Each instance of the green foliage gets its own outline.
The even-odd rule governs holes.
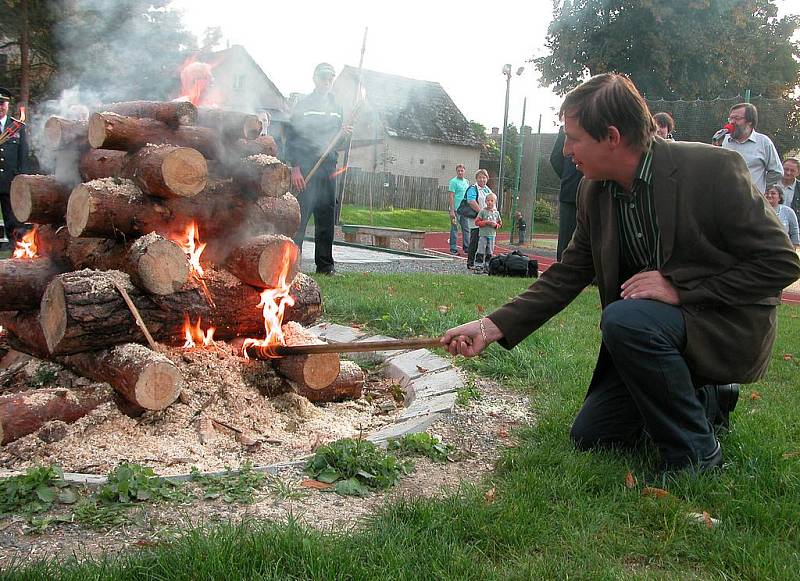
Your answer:
[[[72,515],[72,522],[80,523],[94,530],[103,531],[107,531],[127,523],[131,520],[127,514],[132,505],[128,504],[98,502],[96,497],[82,498],[75,506]]]
[[[401,461],[395,456],[384,452],[370,441],[346,438],[318,448],[313,457],[309,459],[305,467],[306,473],[323,483],[336,483],[335,492],[344,495],[365,496],[370,489],[382,489],[395,485],[403,475],[408,473],[413,465],[408,461]]]
[[[192,468],[191,475],[191,481],[200,486],[203,492],[202,499],[216,499],[220,498],[227,503],[252,504],[255,500],[255,491],[260,490],[267,484],[267,478],[265,474],[255,471],[250,462],[246,461],[238,472],[234,472],[229,469],[222,475],[203,475],[196,468]]]
[[[33,387],[42,387],[52,385],[55,381],[57,377],[57,370],[58,368],[51,364],[43,363],[29,379],[28,384]]]
[[[629,74],[638,88],[650,98],[681,99],[712,99],[718,96],[735,96],[749,87],[753,94],[774,97],[786,97],[800,81],[800,64],[797,60],[798,44],[791,39],[800,22],[800,16],[794,15],[778,18],[774,0],[705,0],[694,2],[655,2],[651,0],[578,0],[573,2],[557,3],[546,40],[549,54],[533,60],[541,71],[543,85],[553,85],[557,93],[564,94],[590,75],[615,71]]]
[[[308,496],[308,492],[298,487],[296,482],[276,477],[272,477],[267,479],[267,485],[270,493],[280,500],[298,500]]]
[[[438,462],[444,462],[448,460],[450,455],[454,450],[454,446],[443,443],[440,439],[425,432],[405,434],[402,438],[392,438],[387,441],[387,449],[394,452],[399,455],[405,456],[409,455],[424,456]]]
[[[26,470],[25,474],[10,477],[0,480],[0,516],[12,514],[32,515],[48,511],[56,501],[65,504],[73,504],[76,500],[75,493],[63,479],[63,473],[60,468],[52,466],[48,467],[38,466]]]
[[[405,209],[375,210],[370,214],[369,208],[346,204],[342,206],[341,219],[342,224],[361,224],[388,227],[393,227],[420,230],[441,232],[450,230],[450,218],[447,212],[441,211],[418,209]]]
[[[550,224],[555,222],[555,209],[552,204],[543,199],[537,199],[535,205],[534,214],[535,224]]]
[[[457,390],[456,404],[467,408],[472,400],[480,400],[482,396],[473,379],[465,383],[462,387]]]
[[[99,488],[97,494],[98,498],[108,503],[115,503],[128,504],[139,501],[153,500],[186,501],[191,497],[185,492],[183,483],[157,477],[151,468],[132,463],[122,463],[113,470],[108,476],[108,482]]]

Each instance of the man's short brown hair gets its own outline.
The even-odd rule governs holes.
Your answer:
[[[751,127],[755,130],[758,124],[758,114],[757,109],[754,104],[748,103],[739,103],[731,107],[729,111],[729,116],[736,109],[743,108],[744,112],[745,120],[753,126]]]
[[[466,169],[464,164],[459,164],[461,163],[457,164],[455,168],[456,170],[456,171],[460,168]]]
[[[608,129],[611,125],[617,128],[627,145],[636,149],[646,150],[656,130],[655,122],[643,98],[628,77],[617,73],[607,73],[592,77],[568,93],[560,109],[559,116],[575,117],[580,125],[593,139],[600,141],[608,137]]]
[[[799,171],[800,171],[800,159],[799,159],[795,157],[789,157],[785,159],[783,163],[789,162],[793,162]]]

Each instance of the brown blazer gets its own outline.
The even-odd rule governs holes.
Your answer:
[[[745,162],[738,153],[699,143],[673,142],[656,138],[653,145],[654,195],[663,252],[661,273],[677,288],[686,324],[687,343],[684,355],[696,379],[720,383],[755,381],[765,373],[776,332],[776,310],[782,290],[800,277],[800,261],[774,212],[752,185]],[[577,199],[577,229],[560,262],[552,265],[531,288],[488,316],[505,335],[500,344],[510,349],[568,305],[596,276],[603,308],[620,298],[620,256],[617,217],[612,197],[602,189],[602,181],[582,180]]]

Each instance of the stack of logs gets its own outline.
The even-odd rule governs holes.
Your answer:
[[[58,362],[91,379],[106,382],[135,409],[162,410],[177,399],[184,382],[178,369],[158,348],[155,342],[177,346],[184,344],[186,321],[215,328],[214,339],[263,338],[264,322],[259,304],[262,289],[276,287],[281,271],[287,269],[295,304],[285,311],[287,345],[314,342],[302,326],[316,322],[321,310],[321,293],[313,279],[297,273],[297,250],[290,238],[300,223],[299,203],[289,191],[290,169],[277,159],[274,139],[260,135],[261,125],[256,116],[215,109],[199,109],[188,102],[135,102],[109,104],[83,122],[51,117],[44,128],[48,146],[57,151],[55,175],[17,175],[11,186],[11,204],[18,220],[35,224],[36,257],[0,260],[0,322],[13,349]],[[0,445],[32,432],[51,419],[74,421],[109,398],[91,390],[39,389],[0,397]],[[364,374],[339,361],[338,354],[289,357],[277,361],[276,368],[294,383],[295,390],[317,402],[360,395]],[[206,245],[201,269],[193,267],[184,246],[195,242],[192,231],[199,233]]]

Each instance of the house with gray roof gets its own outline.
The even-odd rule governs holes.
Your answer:
[[[456,163],[464,163],[469,175],[478,169],[482,143],[474,134],[468,121],[441,85],[435,82],[414,79],[368,70],[362,70],[363,102],[354,125],[353,143],[348,166],[367,172],[436,179],[439,186],[445,186],[454,175]],[[345,123],[351,117],[358,85],[359,70],[346,65],[335,81],[332,89],[338,101],[344,107]]]

